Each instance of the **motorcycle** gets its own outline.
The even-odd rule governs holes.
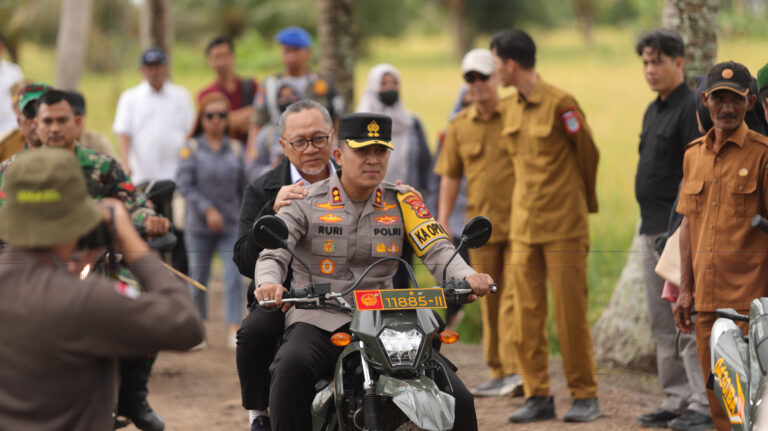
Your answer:
[[[721,407],[728,417],[734,431],[754,430],[766,383],[766,374],[768,370],[768,308],[768,297],[756,298],[751,302],[749,316],[739,314],[732,308],[716,309],[719,318],[714,323],[710,337],[711,369],[708,385],[715,393]],[[757,214],[752,221],[752,226],[768,233],[768,221]],[[734,321],[749,322],[748,335],[744,335]]]
[[[296,286],[284,294],[282,301],[303,309],[332,309],[352,312],[349,332],[336,332],[330,339],[335,346],[346,346],[336,362],[333,376],[316,384],[317,393],[312,404],[313,431],[381,430],[451,430],[454,424],[455,402],[444,364],[433,357],[433,350],[439,350],[440,343],[458,342],[458,333],[442,330],[439,317],[431,308],[446,308],[447,301],[464,302],[472,292],[466,281],[453,279],[446,281],[446,269],[439,287],[419,288],[409,264],[399,257],[383,258],[371,264],[347,290],[341,293],[333,292],[329,283],[312,283],[310,268],[287,247],[288,230],[283,221],[274,216],[263,216],[254,225],[253,236],[264,249],[285,249],[308,270],[309,280],[307,286]],[[394,260],[405,263],[415,289],[356,290],[370,270],[380,263]],[[464,248],[478,248],[488,241],[492,229],[490,221],[484,217],[475,217],[466,224],[458,248],[446,265]],[[343,297],[354,291],[355,307],[351,306]],[[274,300],[260,301],[259,306],[274,305]],[[490,291],[496,293],[495,284]]]

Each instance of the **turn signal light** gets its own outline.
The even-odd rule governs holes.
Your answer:
[[[439,338],[442,343],[447,344],[451,344],[456,343],[459,339],[459,335],[457,332],[450,330],[445,330],[439,334]]]
[[[347,333],[339,332],[331,335],[331,342],[336,346],[342,347],[346,346],[351,343],[351,335]]]

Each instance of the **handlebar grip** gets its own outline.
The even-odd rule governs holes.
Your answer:
[[[764,232],[768,233],[768,222],[765,218],[758,214],[757,214],[752,218],[751,222],[751,226],[759,229],[763,231]]]
[[[498,289],[496,284],[495,283],[491,286],[489,294],[490,293],[493,294],[497,293]]]

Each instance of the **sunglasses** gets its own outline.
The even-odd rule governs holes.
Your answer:
[[[466,82],[467,83],[471,84],[479,80],[479,81],[484,82],[488,81],[490,79],[490,75],[487,75],[476,72],[469,72],[463,76]]]
[[[204,113],[205,118],[209,120],[211,120],[218,116],[218,118],[223,119],[227,118],[228,112],[226,111],[223,111],[219,112],[212,112]]]

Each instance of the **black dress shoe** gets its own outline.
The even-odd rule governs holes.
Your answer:
[[[679,431],[703,431],[710,430],[714,428],[713,420],[708,416],[695,411],[693,410],[687,409],[679,416],[671,420],[668,424],[669,428]]]
[[[515,423],[527,423],[551,419],[555,419],[555,413],[553,397],[533,396],[534,397],[527,398],[522,408],[519,409],[509,415],[508,420]]]
[[[146,400],[142,400],[129,407],[124,411],[118,412],[122,415],[130,419],[135,426],[137,428],[142,431],[163,431],[165,424],[161,417],[150,407]]]
[[[675,412],[669,411],[661,408],[656,411],[639,416],[637,419],[643,427],[650,428],[666,428],[669,421],[678,417],[680,414]]]
[[[582,399],[574,399],[571,407],[564,417],[564,422],[590,422],[604,415],[599,406],[597,398],[596,398]]]

